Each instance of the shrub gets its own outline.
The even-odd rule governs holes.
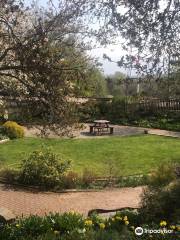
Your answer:
[[[116,122],[120,122],[127,117],[126,114],[126,102],[125,98],[113,98],[112,103],[111,103],[109,112],[111,121]]]
[[[89,101],[85,103],[84,103],[79,106],[78,114],[79,114],[80,121],[85,122],[90,122],[96,119],[100,116],[100,111],[98,106],[96,102],[94,101]]]
[[[83,186],[85,187],[89,187],[93,182],[96,177],[95,173],[93,171],[89,170],[86,168],[83,170],[83,172],[81,180]]]
[[[124,215],[126,213],[118,213],[111,217],[106,219],[101,219],[98,215],[87,218],[89,219],[85,219],[80,215],[72,212],[70,213],[66,213],[62,215],[58,214],[53,214],[43,217],[33,216],[23,219],[17,219],[13,224],[9,225],[5,225],[1,228],[0,235],[0,239],[5,240],[47,240],[113,240],[134,240],[138,238],[134,233],[134,229],[136,225],[132,225],[131,219],[138,217],[136,214],[132,214]],[[154,235],[154,238],[150,238],[150,234],[144,234],[140,238],[144,240],[153,239],[160,240],[165,239],[170,240],[174,240],[177,235],[177,226],[176,224],[174,234],[163,234],[163,239],[161,234]],[[152,223],[150,224],[143,224],[142,228],[151,229],[160,229],[159,223],[157,224]],[[170,229],[169,226],[167,226],[167,229]]]
[[[71,188],[76,188],[80,183],[80,179],[77,173],[72,171],[69,171],[63,178],[63,187],[66,188],[70,189]]]
[[[92,100],[80,105],[79,108],[78,112],[80,120],[83,122],[91,122],[96,119],[102,119],[106,118],[109,119],[110,115],[109,116],[109,111],[111,104],[109,101],[102,101],[104,100],[94,101]]]
[[[82,215],[79,214],[72,211],[72,212],[61,214],[63,215],[57,214],[53,214],[48,217],[47,216],[47,221],[51,223],[51,228],[56,231],[60,231],[62,235],[68,232],[74,231],[78,229],[82,229],[85,227],[84,222]]]
[[[179,199],[180,193],[180,181],[175,182],[177,183],[171,185],[167,188],[157,189],[159,190],[150,188],[145,191],[142,200],[142,206],[140,210],[141,217],[143,222],[152,222],[150,221],[158,222],[163,218],[171,222],[176,222],[179,220],[180,212],[180,203]]]
[[[51,148],[47,148],[43,147],[39,150],[37,150],[33,152],[22,161],[20,174],[19,181],[25,183],[25,184],[36,185],[40,185],[46,187],[53,187],[62,184],[62,178],[65,172],[69,169],[70,165],[70,161],[65,161],[58,155],[53,152]]]
[[[142,221],[146,221],[148,222],[155,221],[153,222],[161,221],[162,217],[169,221],[173,222],[178,221],[180,213],[180,203],[179,199],[180,193],[180,181],[178,177],[177,170],[178,165],[170,164],[164,165],[157,168],[152,175],[149,181],[149,186],[144,192],[142,199],[142,206],[140,210],[140,214],[142,218]]]
[[[0,125],[0,140],[3,140],[8,138],[5,133],[3,125]]]
[[[8,138],[3,134],[0,133],[0,140],[4,140]]]
[[[23,127],[19,125],[15,122],[11,121],[8,121],[3,124],[5,134],[11,139],[17,138],[21,138],[24,137],[24,131]]]
[[[134,187],[147,185],[148,181],[148,176],[146,175],[133,175],[135,176],[120,177],[117,181],[118,188],[119,187]]]
[[[0,170],[0,178],[1,178],[8,183],[13,183],[17,181],[19,176],[19,171],[11,168],[4,168]]]
[[[176,176],[175,169],[175,165],[171,163],[163,163],[149,176],[148,180],[148,184],[152,187],[156,188],[164,186],[168,184],[172,181],[175,180]]]
[[[177,178],[180,178],[180,164],[178,163],[176,164],[175,165],[175,173]]]

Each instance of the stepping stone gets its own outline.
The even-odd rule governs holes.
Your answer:
[[[0,223],[9,223],[14,221],[16,217],[15,216],[11,211],[6,208],[2,208],[4,207],[0,208]]]

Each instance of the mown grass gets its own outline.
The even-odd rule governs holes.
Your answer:
[[[108,175],[111,166],[115,174],[122,175],[130,175],[150,172],[161,163],[165,164],[169,161],[180,161],[180,139],[150,135],[139,135],[141,136],[121,137],[117,137],[85,139],[51,139],[29,138],[14,140],[0,145],[0,163],[4,166],[18,167],[17,165],[25,155],[34,150],[40,148],[43,143],[46,147],[51,146],[54,150],[54,152],[61,154],[66,159],[72,159],[72,170],[76,171],[80,173],[85,168],[92,170],[100,175]]]

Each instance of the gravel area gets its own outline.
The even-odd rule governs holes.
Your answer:
[[[84,128],[79,130],[73,131],[73,133],[72,133],[75,138],[101,138],[115,136],[128,136],[144,134],[144,131],[147,130],[149,134],[158,135],[163,136],[180,138],[180,132],[176,132],[164,130],[156,129],[151,129],[139,127],[124,126],[118,125],[109,125],[114,127],[114,131],[113,135],[107,134],[105,134],[101,136],[93,135],[89,134],[89,126],[88,124],[84,124]],[[25,127],[25,136],[27,137],[31,137],[38,136],[40,133],[39,127],[32,126],[34,127],[28,127],[30,128]],[[50,131],[49,133],[49,137],[54,138],[58,138],[60,137],[54,134],[54,133]]]

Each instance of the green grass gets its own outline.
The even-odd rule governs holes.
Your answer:
[[[24,155],[38,148],[43,144],[47,146],[52,146],[55,152],[63,155],[65,159],[72,159],[72,169],[78,172],[82,172],[84,168],[92,169],[97,173],[101,175],[107,175],[109,170],[107,162],[112,162],[119,175],[130,175],[150,172],[154,168],[161,163],[165,163],[173,160],[180,161],[180,139],[149,135],[140,135],[142,136],[120,137],[113,137],[97,139],[98,138],[88,139],[51,139],[29,138],[14,140],[0,145],[0,161],[4,167],[10,165],[16,167],[16,164],[20,162]]]

